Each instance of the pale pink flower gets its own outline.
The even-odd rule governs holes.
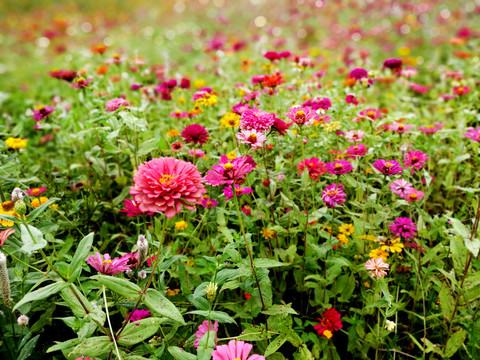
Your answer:
[[[403,133],[410,130],[415,126],[411,124],[395,123],[394,124],[390,124],[388,128],[391,132],[392,131],[399,133]]]
[[[403,179],[399,179],[390,183],[390,188],[391,192],[392,192],[403,197],[411,190],[413,189],[413,185],[405,180]]]
[[[105,108],[107,112],[111,112],[115,111],[121,107],[126,107],[130,106],[129,102],[124,99],[120,98],[114,98],[116,99],[112,99],[106,102],[105,107]]]
[[[0,233],[0,245],[1,247],[4,243],[8,238],[8,237],[14,233],[15,233],[15,230],[12,228],[7,228],[9,229],[2,230]]]
[[[200,158],[204,157],[205,156],[205,152],[203,150],[199,149],[191,149],[190,151],[189,149],[189,154],[195,157]]]
[[[387,270],[389,270],[389,264],[385,263],[383,259],[381,258],[372,258],[374,259],[369,259],[364,266],[364,268],[368,270],[372,278],[376,277],[378,279],[382,278],[383,276],[387,275],[386,269]]]
[[[262,147],[262,145],[266,140],[266,136],[261,132],[257,132],[257,131],[253,129],[251,130],[243,130],[235,135],[240,141],[241,139],[241,143],[250,145],[252,149],[254,151]]]
[[[408,190],[407,190],[405,194],[402,197],[406,200],[410,202],[415,202],[419,201],[424,197],[424,193],[421,191],[420,191],[413,188]]]
[[[294,122],[299,125],[313,125],[315,120],[314,117],[316,116],[316,112],[309,107],[305,106],[304,107],[296,106],[298,107],[293,107],[288,109],[289,111],[290,112],[285,114],[288,118]]]
[[[362,130],[351,130],[345,134],[345,138],[350,142],[361,142],[363,139],[365,135],[365,132]]]

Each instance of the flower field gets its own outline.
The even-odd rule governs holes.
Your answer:
[[[262,0],[74,1],[70,2],[7,0],[0,5],[0,358],[7,360],[46,359],[310,360],[330,359],[480,359],[480,236],[480,177],[480,3],[473,1],[386,1]]]

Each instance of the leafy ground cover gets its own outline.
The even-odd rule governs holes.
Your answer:
[[[9,1],[1,3],[0,68],[0,197],[0,286],[2,290],[0,321],[1,359],[184,359],[215,360],[480,358],[479,191],[479,34],[480,5],[470,1],[425,2],[380,1],[197,1],[80,2],[72,3]]]

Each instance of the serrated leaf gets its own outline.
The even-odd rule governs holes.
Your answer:
[[[125,279],[120,278],[116,278],[112,276],[104,275],[100,275],[91,276],[91,278],[99,281],[103,285],[112,291],[127,298],[132,299],[137,299],[142,292],[142,290],[135,284]]]
[[[44,287],[34,291],[27,294],[14,306],[13,311],[14,311],[24,304],[33,301],[41,300],[46,298],[59,292],[70,285],[62,281],[58,281],[60,282],[53,283]]]
[[[118,344],[126,346],[130,346],[138,343],[143,341],[152,336],[156,333],[160,326],[163,321],[159,318],[152,317],[133,322],[130,322],[125,328],[117,340]]]
[[[148,289],[143,302],[148,306],[150,310],[157,314],[171,319],[185,325],[186,324],[183,317],[179,311],[172,302],[170,302],[167,298],[157,291],[152,289]]]

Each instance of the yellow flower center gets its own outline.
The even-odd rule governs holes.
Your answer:
[[[339,192],[336,190],[329,190],[327,193],[327,195],[332,196],[337,194]]]
[[[248,138],[247,139],[248,142],[252,142],[252,143],[257,141],[257,137],[256,134],[250,134]]]
[[[375,113],[372,111],[368,111],[367,114],[367,116],[372,117],[374,117]]]
[[[386,162],[385,165],[385,167],[390,168],[394,167],[393,166],[393,164],[389,162]]]
[[[163,184],[170,185],[172,180],[175,178],[171,175],[165,174],[159,179],[159,182]]]
[[[233,169],[233,165],[231,163],[227,163],[224,165],[224,169],[227,170],[231,170]]]
[[[336,163],[334,167],[335,170],[341,170],[343,167],[344,166],[340,163]]]
[[[410,193],[410,198],[413,200],[417,199],[417,194],[413,193],[411,195]]]
[[[113,261],[111,260],[103,260],[103,264],[107,263],[111,263]]]
[[[404,129],[404,125],[402,124],[401,123],[398,127],[399,130],[403,130]]]
[[[461,94],[464,92],[464,88],[463,87],[459,87],[457,90],[458,93]]]

